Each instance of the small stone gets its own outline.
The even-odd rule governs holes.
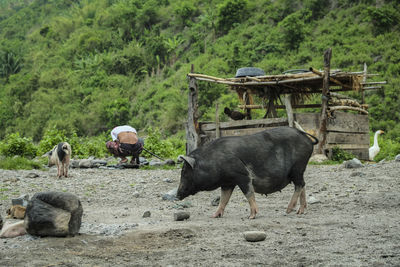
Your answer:
[[[151,216],[151,212],[149,211],[145,211],[142,217],[145,218],[147,218]]]
[[[28,173],[26,176],[26,178],[37,178],[40,176],[38,174],[34,173]]]
[[[262,241],[266,239],[266,233],[262,231],[246,231],[248,232],[244,232],[244,238],[249,242],[257,242]]]
[[[178,212],[174,213],[174,220],[177,221],[182,221],[188,219],[189,219],[190,215],[190,213],[189,212],[181,211],[182,212]]]
[[[316,197],[310,196],[308,199],[308,203],[310,204],[314,204],[319,203],[321,202],[315,198]]]
[[[218,206],[220,201],[220,196],[218,196],[212,200],[211,203],[212,206]]]
[[[162,196],[162,200],[164,200],[173,201],[177,199],[176,196],[177,192],[177,188],[176,188],[174,189],[173,189],[168,192]]]

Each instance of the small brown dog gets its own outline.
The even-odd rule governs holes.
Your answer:
[[[7,211],[8,216],[5,218],[9,219],[11,218],[14,219],[24,219],[25,215],[26,207],[24,207],[20,205],[14,205],[9,209]]]

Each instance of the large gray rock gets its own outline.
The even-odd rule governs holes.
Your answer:
[[[345,168],[357,168],[364,167],[364,166],[361,162],[361,161],[356,158],[352,158],[354,159],[346,161],[344,163]]]
[[[24,222],[27,232],[32,235],[39,236],[73,236],[78,233],[81,225],[83,210],[80,200],[74,195],[70,193],[60,192],[48,192],[36,193],[29,202],[26,211]]]
[[[400,154],[399,154],[395,157],[395,161],[400,161]]]

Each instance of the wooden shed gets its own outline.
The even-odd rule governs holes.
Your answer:
[[[221,78],[195,73],[192,66],[191,73],[187,74],[189,81],[188,112],[188,121],[186,126],[187,154],[211,140],[223,136],[238,136],[252,134],[272,127],[287,126],[300,128],[319,138],[319,144],[314,148],[314,153],[322,153],[330,157],[335,146],[353,154],[360,159],[368,161],[368,150],[370,146],[369,137],[369,128],[368,107],[364,102],[364,90],[376,89],[387,82],[367,82],[367,78],[377,75],[367,73],[366,64],[361,72],[347,72],[330,69],[331,48],[324,52],[324,70],[319,71],[312,68],[305,70],[294,70],[278,75],[238,76],[231,78]],[[198,115],[198,94],[201,93],[197,81],[203,81],[228,85],[232,91],[238,95],[240,104],[237,108],[245,115],[245,120],[240,120],[223,122],[219,122],[219,108],[217,104],[215,122],[200,122]],[[252,119],[252,112],[255,108],[265,110],[264,118]],[[360,94],[360,102],[339,92],[354,91]],[[305,104],[311,95],[319,95],[321,103]],[[285,109],[285,117],[278,117],[276,109]],[[315,112],[305,112],[303,111],[312,108]],[[299,108],[302,112],[296,112]]]

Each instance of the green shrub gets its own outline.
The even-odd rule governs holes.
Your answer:
[[[31,139],[29,138],[23,137],[22,138],[18,132],[7,135],[3,142],[0,143],[0,153],[5,156],[8,157],[18,156],[32,158],[36,156],[37,150],[36,146],[33,144]]]
[[[150,128],[148,130],[148,135],[145,140],[145,144],[144,147],[151,152],[156,155],[160,157],[165,159],[170,158],[175,158],[181,154],[185,154],[185,143],[184,139],[180,138],[176,138],[162,139],[161,133],[159,129],[155,128],[156,129]],[[142,153],[142,157],[150,158],[154,156],[144,150]]]
[[[353,154],[346,151],[338,147],[334,147],[332,150],[332,156],[331,160],[339,162],[342,162],[346,160],[350,160],[356,157]]]

